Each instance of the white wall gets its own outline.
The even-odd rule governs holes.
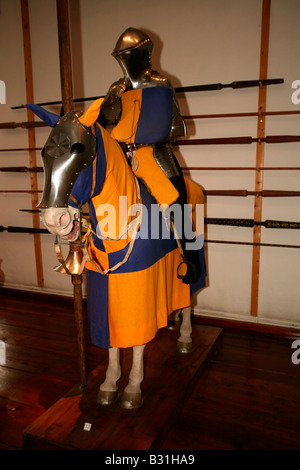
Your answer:
[[[262,0],[180,0],[124,1],[70,0],[74,93],[75,97],[103,95],[113,81],[121,77],[121,70],[111,54],[118,37],[129,26],[141,28],[151,33],[155,43],[154,67],[171,77],[174,87],[239,80],[258,79],[259,73]],[[250,316],[252,246],[209,243],[207,247],[208,285],[195,300],[195,312],[218,317],[288,326],[300,327],[299,307],[300,303],[299,283],[300,249],[261,247],[258,317]],[[296,0],[271,0],[271,15],[268,78],[284,78],[285,84],[267,87],[267,110],[300,110],[291,100],[291,83],[300,77],[300,64],[298,55],[300,2]],[[60,98],[60,82],[55,0],[29,0],[35,102],[56,100]],[[20,0],[0,1],[0,44],[1,50],[0,79],[5,81],[7,90],[7,104],[0,105],[0,122],[15,121],[26,121],[26,112],[10,107],[26,102]],[[32,236],[3,233],[1,237],[1,276],[6,286],[37,290]],[[230,88],[219,91],[191,93],[179,96],[182,114],[200,114],[246,112],[255,112],[258,108],[258,88],[235,90]],[[176,153],[183,166],[255,166],[256,144],[244,145],[188,146],[180,148]],[[251,117],[244,118],[187,120],[190,138],[248,136],[256,137],[258,119]],[[206,189],[241,189],[254,190],[255,176],[252,171],[192,171],[189,175]],[[254,197],[221,197],[209,196],[207,200],[206,217],[254,218]],[[57,264],[52,235],[42,235],[43,260],[45,284],[44,291],[72,294],[69,276],[54,273],[51,268]],[[30,195],[0,194],[1,225],[31,226],[31,215],[18,211],[22,208],[30,208]],[[299,198],[263,198],[263,220],[270,219],[300,221]],[[299,166],[299,143],[269,144],[265,146],[265,166]],[[300,190],[299,171],[266,171],[264,175],[264,189]],[[252,242],[252,228],[211,226],[207,226],[207,239],[231,240]],[[299,134],[299,116],[273,116],[266,119],[266,135],[287,134]],[[299,245],[299,230],[276,230],[262,228],[262,243]],[[1,148],[27,147],[27,132],[23,129],[0,130]],[[0,173],[1,189],[18,189],[29,188],[29,174]],[[1,166],[26,165],[28,160],[27,152],[1,153]],[[36,129],[37,146],[43,146],[49,130]],[[39,184],[42,189],[43,177],[39,174]]]

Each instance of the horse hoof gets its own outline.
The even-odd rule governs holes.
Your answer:
[[[121,402],[121,407],[125,409],[136,409],[142,406],[143,402],[142,393],[140,392],[135,392],[137,393],[132,392],[128,392],[124,391],[122,395]]]
[[[105,391],[99,390],[97,398],[97,404],[99,404],[103,406],[107,406],[112,404],[115,400],[117,396],[118,392],[118,390],[114,391]]]
[[[180,320],[169,320],[168,325],[167,329],[168,328],[170,330],[178,330],[180,328],[181,324]]]
[[[192,342],[184,342],[178,341],[177,344],[177,352],[181,354],[187,354],[191,353],[192,349]]]

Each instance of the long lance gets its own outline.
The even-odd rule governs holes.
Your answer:
[[[300,142],[300,136],[296,135],[275,135],[273,136],[268,136],[260,138],[254,138],[250,136],[232,137],[211,138],[195,139],[185,139],[176,141],[172,143],[173,146],[188,145],[204,145],[237,144],[251,144],[256,142],[269,144],[274,143],[279,143]]]
[[[203,190],[203,193],[208,196],[222,196],[245,197],[250,196],[273,197],[300,197],[300,191],[283,191],[277,190],[279,191],[273,190],[254,191],[242,190]],[[0,193],[37,193],[42,192],[42,190],[0,190]]]
[[[280,78],[280,79],[251,80],[245,81],[235,81],[231,83],[227,84],[218,83],[199,85],[176,87],[174,89],[176,93],[196,92],[201,91],[207,91],[220,90],[226,88],[240,89],[244,88],[255,87],[259,87],[271,85],[276,84],[280,84],[284,83],[284,79]],[[100,98],[105,96],[92,96],[94,97],[78,98],[74,98],[73,101],[75,103],[87,101],[93,101]],[[59,105],[63,103],[60,99],[55,101],[51,101],[39,103],[36,103],[41,106],[52,105]],[[11,107],[11,109],[18,109],[26,107],[22,104],[17,106]]]

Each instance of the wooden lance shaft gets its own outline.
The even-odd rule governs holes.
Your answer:
[[[72,78],[71,53],[69,23],[69,17],[68,0],[57,0],[57,15],[58,29],[59,49],[60,63],[62,100],[63,112],[66,113],[73,109],[73,91]],[[82,292],[82,274],[72,274],[72,279],[74,299],[74,309],[76,330],[77,334],[79,367],[80,371],[80,387],[84,389],[87,387],[87,378],[86,363],[84,343],[83,314],[82,303],[83,305]]]
[[[84,338],[83,316],[82,299],[82,275],[74,274],[71,275],[73,287],[74,303],[74,307],[75,323],[78,345],[78,358],[79,362],[80,384],[81,388],[86,388],[87,384],[87,377]]]
[[[280,84],[284,83],[284,79],[281,78],[277,79],[255,80],[239,81],[235,81],[231,83],[227,84],[217,83],[210,84],[198,85],[179,87],[175,87],[175,93],[180,93],[206,91],[220,90],[224,88],[228,88],[239,89],[253,87],[259,87],[276,84]],[[76,102],[94,101],[105,96],[94,96],[92,97],[86,97],[74,99],[73,101]],[[53,105],[61,104],[63,102],[59,101],[54,101],[38,103],[40,106]],[[12,109],[16,109],[23,108],[25,105],[19,105],[11,108]]]

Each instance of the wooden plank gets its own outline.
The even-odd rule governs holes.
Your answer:
[[[31,49],[30,28],[29,19],[28,0],[21,0],[22,25],[23,29],[24,64],[25,66],[26,94],[27,103],[34,103],[32,67]],[[42,259],[41,238],[40,234],[33,234],[36,267],[37,283],[39,287],[44,287],[43,264]],[[36,147],[35,128],[28,128],[28,147],[32,149]],[[32,191],[37,191],[38,187],[37,173],[33,172],[29,172],[30,182],[30,186]],[[32,168],[37,166],[36,152],[35,150],[29,150],[29,167]],[[32,209],[36,209],[38,202],[38,193],[32,192],[31,195],[31,201]],[[32,213],[33,227],[35,228],[40,228],[39,213]],[[35,119],[33,112],[27,109],[27,121],[34,121]]]
[[[299,394],[300,376],[300,369],[291,362],[291,340],[261,335],[246,335],[241,331],[234,334],[227,331],[224,335],[221,349],[210,368],[205,369],[190,397],[161,447],[162,450],[188,450],[192,449],[207,450],[278,450],[299,449],[300,433],[300,398]]]
[[[257,244],[253,246],[252,263],[251,305],[251,316],[257,316],[258,310],[259,277],[260,267],[260,248],[259,244],[261,240],[261,226],[254,226],[253,231],[253,243]],[[260,62],[260,79],[266,79],[268,71],[269,28],[271,0],[263,0],[262,13],[261,39]],[[267,87],[262,85],[259,89],[258,111],[261,115],[258,117],[257,124],[257,137],[261,138],[265,137],[265,125],[266,117],[265,115],[266,109]],[[254,199],[254,220],[258,221],[262,221],[262,201],[263,199],[261,195],[256,195]],[[259,168],[264,166],[264,142],[257,142],[256,147],[256,167]],[[263,191],[263,178],[264,172],[260,170],[255,170],[255,191]]]
[[[176,419],[159,449],[181,450],[242,449],[299,449],[300,435],[300,367],[291,362],[292,340],[299,338],[299,333],[286,331],[284,339],[280,327],[275,332],[256,324],[261,333],[248,330],[256,325],[235,322],[216,323],[217,319],[210,326],[224,326],[221,347],[218,354],[211,359],[202,372],[189,397],[184,399]],[[0,333],[0,337],[7,345],[7,364],[0,367],[0,450],[19,449],[22,445],[22,432],[76,384],[77,373],[75,332],[73,330],[73,354],[66,345],[71,343],[70,327],[74,322],[72,299],[55,298],[49,295],[0,289],[0,325],[13,326],[13,331]],[[89,346],[89,370],[93,370],[101,363],[106,364],[107,351],[100,349],[91,356]],[[121,352],[122,366],[126,372],[130,364],[131,355]],[[194,319],[208,325],[208,319],[201,316]],[[98,408],[92,407],[92,418],[98,414]],[[40,444],[44,447],[45,441],[41,439]],[[173,348],[175,342],[170,338]],[[149,398],[155,400],[155,394]]]
[[[43,409],[28,405],[18,403],[13,400],[6,399],[0,396],[0,449],[10,449],[16,448],[19,449],[22,447],[22,431],[28,422],[37,418],[43,413]]]
[[[222,329],[218,328],[193,325],[193,350],[191,354],[182,357],[176,351],[176,343],[179,331],[171,331],[165,328],[159,331],[155,339],[147,345],[145,352],[145,377],[142,385],[144,398],[144,403],[142,407],[136,410],[125,410],[120,407],[118,399],[111,407],[102,407],[96,404],[96,399],[100,383],[105,379],[106,364],[102,363],[90,373],[87,389],[83,391],[77,386],[59,400],[31,425],[24,432],[24,449],[68,449],[91,450],[145,450],[157,448],[167,432],[192,390],[203,369],[218,347],[222,336]],[[123,390],[128,378],[131,362],[131,349],[124,349],[122,353],[122,363],[123,375],[118,384],[119,390]],[[84,430],[85,423],[91,423],[91,430],[88,432]]]

